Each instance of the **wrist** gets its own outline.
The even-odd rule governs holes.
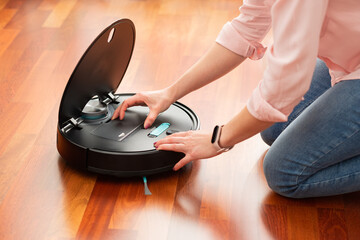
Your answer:
[[[172,85],[168,87],[165,90],[165,94],[167,98],[172,103],[173,103],[178,100],[177,93],[177,89],[175,85]]]
[[[193,85],[194,82],[197,82],[196,79],[192,79],[187,72],[178,79],[170,86],[167,89],[174,102],[183,97],[194,90]]]
[[[234,147],[232,146],[227,146],[221,145],[220,141],[222,137],[223,129],[224,125],[221,126],[217,125],[214,128],[213,133],[211,138],[211,142],[213,145],[217,150],[217,152],[223,152],[228,151]]]
[[[163,90],[164,92],[164,94],[167,100],[170,104],[174,103],[177,100],[176,95],[176,89],[175,89],[171,86],[168,87]]]
[[[223,125],[220,139],[219,140],[219,146],[223,148],[228,148],[233,146],[235,145],[230,142],[231,139],[228,137],[230,137],[228,129],[229,128],[225,125]]]

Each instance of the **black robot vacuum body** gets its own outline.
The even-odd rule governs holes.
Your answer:
[[[169,109],[159,115],[151,128],[143,129],[144,121],[148,113],[148,108],[140,106],[132,107],[127,110],[124,120],[111,120],[114,111],[125,99],[133,95],[129,93],[123,94],[115,94],[128,66],[133,50],[135,38],[135,29],[133,23],[127,19],[122,19],[107,27],[94,41],[86,51],[80,60],[70,78],[64,91],[60,105],[57,134],[57,147],[60,154],[69,164],[75,167],[93,172],[124,177],[135,176],[144,176],[170,170],[185,154],[168,151],[159,151],[154,148],[154,143],[172,133],[199,129],[199,120],[195,113],[186,106],[178,102],[171,105]]]

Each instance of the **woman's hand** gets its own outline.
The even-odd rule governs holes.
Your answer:
[[[160,140],[154,144],[157,150],[162,150],[180,152],[182,152],[186,155],[172,168],[176,171],[188,163],[194,160],[204,159],[213,157],[219,154],[217,150],[211,143],[211,134],[204,133],[197,131],[190,131],[186,132],[182,132],[173,134],[165,138]]]
[[[146,129],[152,125],[159,114],[169,108],[169,107],[175,100],[172,99],[168,89],[165,89],[156,91],[138,93],[131,97],[126,99],[115,111],[112,117],[112,120],[118,118],[121,120],[123,120],[125,116],[125,112],[129,107],[136,106],[149,106],[150,111],[144,123],[144,128]]]

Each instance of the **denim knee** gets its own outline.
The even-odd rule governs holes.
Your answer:
[[[264,159],[263,165],[263,169],[264,173],[267,183],[271,190],[283,196],[293,198],[302,198],[297,193],[298,186],[296,174],[291,174],[286,163],[286,159],[280,155],[271,153],[270,150],[266,155]]]

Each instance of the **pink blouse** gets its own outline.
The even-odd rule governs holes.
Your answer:
[[[244,0],[244,4],[240,9],[241,13],[238,17],[225,24],[216,41],[226,48],[240,55],[254,59],[260,59],[264,54],[266,49],[260,43],[272,26],[274,42],[267,51],[268,66],[260,83],[253,93],[247,104],[250,113],[255,117],[261,120],[274,122],[285,121],[293,109],[301,100],[303,96],[309,88],[317,57],[323,60],[329,68],[333,85],[343,80],[354,79],[360,79],[360,0]]]

